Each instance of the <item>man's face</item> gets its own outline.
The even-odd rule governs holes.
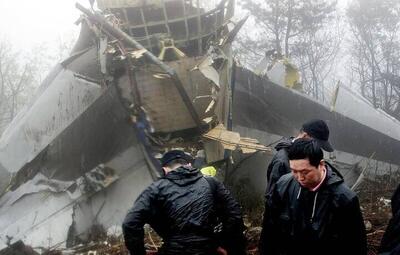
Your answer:
[[[323,160],[321,160],[320,164],[316,167],[310,164],[309,160],[307,159],[300,159],[296,160],[290,160],[290,166],[292,173],[295,178],[300,184],[302,186],[308,189],[312,189],[318,185],[321,181],[325,167],[325,164]]]

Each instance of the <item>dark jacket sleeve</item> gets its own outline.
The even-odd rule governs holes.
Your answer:
[[[345,249],[345,254],[362,255],[367,255],[367,246],[366,231],[359,203],[357,196],[354,196],[349,203],[346,204],[341,210],[342,230],[343,230],[342,234],[343,236],[342,241],[345,242],[342,247]]]
[[[222,222],[223,226],[222,240],[220,240],[221,246],[227,250],[228,254],[237,255],[242,255],[246,254],[246,243],[245,238],[243,232],[245,228],[244,225],[240,206],[221,182],[214,180],[216,181],[217,191],[216,189],[217,210],[218,216]]]
[[[278,249],[280,244],[281,239],[279,237],[280,230],[278,225],[279,209],[279,205],[281,204],[281,200],[276,186],[275,185],[266,198],[265,208],[263,217],[262,230],[260,238],[259,249],[261,255],[269,255],[280,254]]]
[[[392,197],[391,201],[392,213],[392,217],[390,220],[383,237],[381,243],[379,251],[382,252],[388,252],[394,249],[394,247],[398,246],[397,249],[400,250],[400,184]]]
[[[131,255],[146,255],[144,244],[144,231],[143,227],[148,221],[154,212],[155,211],[154,206],[155,190],[155,186],[151,185],[146,189],[140,195],[135,202],[133,207],[129,210],[123,222],[122,226],[125,242],[125,244]]]
[[[269,177],[268,183],[265,195],[266,197],[268,194],[268,193],[272,192],[273,188],[279,179],[284,175],[290,172],[290,169],[288,169],[287,165],[281,161],[277,160],[273,161],[275,162],[271,162],[272,166],[271,167],[271,173]]]

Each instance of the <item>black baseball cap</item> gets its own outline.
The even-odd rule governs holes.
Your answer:
[[[323,149],[328,152],[333,152],[334,150],[332,146],[328,141],[329,137],[329,129],[325,121],[318,119],[314,119],[307,122],[302,125],[302,130],[305,132],[315,140],[316,140],[321,147]]]
[[[167,152],[166,152],[161,159],[161,164],[163,167],[170,162],[176,159],[183,159],[190,163],[193,161],[193,158],[188,154],[181,150],[172,150]]]

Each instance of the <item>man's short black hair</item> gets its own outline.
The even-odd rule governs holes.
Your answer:
[[[176,166],[177,165],[186,165],[191,162],[189,162],[186,160],[182,158],[177,158],[179,159],[175,159],[170,161],[163,166],[166,167],[172,168]]]
[[[288,155],[290,161],[291,160],[308,159],[311,165],[317,167],[320,163],[323,158],[323,152],[319,145],[318,146],[318,142],[312,139],[306,139],[302,138],[304,139],[296,139],[290,148]]]

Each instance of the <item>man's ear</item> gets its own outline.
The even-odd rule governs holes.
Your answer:
[[[299,139],[303,139],[305,138],[310,139],[313,137],[309,136],[309,135],[308,133],[304,131],[300,131],[300,132],[296,138]]]
[[[319,167],[325,167],[325,161],[326,160],[322,159],[319,164]]]
[[[168,168],[164,167],[162,167],[164,174],[167,174],[168,172]]]

